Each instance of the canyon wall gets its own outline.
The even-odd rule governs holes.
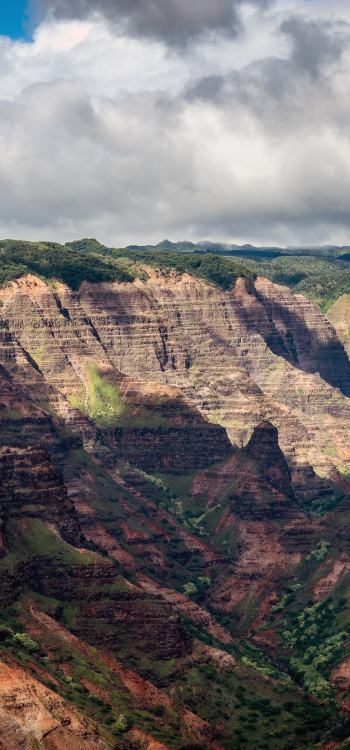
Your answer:
[[[225,292],[186,275],[165,274],[146,267],[147,280],[124,284],[83,285],[77,294],[58,282],[52,287],[35,277],[27,277],[11,283],[0,292],[2,325],[7,337],[13,337],[17,345],[16,360],[25,358],[46,380],[42,398],[58,409],[67,421],[79,419],[72,405],[88,413],[89,391],[89,368],[96,366],[118,388],[124,406],[133,408],[123,415],[128,423],[131,455],[142,453],[152,439],[147,429],[153,419],[170,454],[176,442],[176,422],[187,419],[190,407],[205,416],[205,423],[195,419],[197,429],[206,430],[213,461],[226,449],[223,436],[208,430],[207,421],[226,430],[233,445],[245,446],[258,422],[268,420],[278,428],[281,446],[299,483],[301,467],[313,467],[319,475],[329,475],[335,467],[345,469],[349,466],[348,434],[350,423],[349,393],[350,389],[350,365],[346,354],[333,328],[312,303],[303,297],[260,278],[254,282],[240,277],[233,290]],[[121,431],[121,420],[115,412],[108,424],[110,435],[126,459],[125,430]],[[175,404],[173,415],[161,415],[161,401]],[[141,415],[137,404],[148,400],[149,411]],[[195,446],[191,430],[186,445]],[[224,441],[215,453],[214,446],[217,440]],[[201,459],[198,452],[192,465]],[[182,452],[179,465],[186,459]]]
[[[4,613],[0,622],[0,645],[5,644],[0,670],[0,711],[13,747],[17,737],[23,747],[66,748],[114,747],[110,726],[129,712],[121,748],[179,748],[194,743],[210,750],[221,750],[238,737],[246,703],[239,700],[241,682],[249,686],[251,702],[268,693],[275,707],[282,691],[289,723],[300,732],[300,716],[292,707],[302,699],[278,617],[289,603],[302,610],[335,597],[333,610],[341,613],[350,569],[349,520],[350,499],[348,434],[350,426],[350,361],[331,323],[305,298],[262,279],[239,278],[233,290],[223,291],[188,275],[144,267],[141,278],[129,283],[83,284],[76,293],[60,282],[26,276],[0,289],[0,602]],[[36,649],[23,657],[15,627],[34,638]],[[262,740],[256,725],[246,729],[251,748]],[[329,638],[340,631],[340,622],[330,616]],[[258,724],[266,747],[271,740],[268,725]],[[273,738],[273,749],[282,750],[285,734]],[[25,700],[27,713],[19,721],[16,706]],[[288,747],[300,746],[290,735]]]

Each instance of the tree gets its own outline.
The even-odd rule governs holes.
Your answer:
[[[198,588],[194,582],[189,582],[185,584],[184,583],[183,589],[185,596],[190,597],[198,593]]]

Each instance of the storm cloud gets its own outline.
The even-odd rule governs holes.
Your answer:
[[[116,24],[122,24],[126,32],[133,35],[162,39],[171,44],[183,44],[194,38],[209,32],[235,33],[239,26],[239,7],[244,0],[36,0],[37,9],[41,14],[47,12],[59,18],[86,18],[89,14],[96,13],[104,17],[110,22]],[[251,0],[254,5],[266,6],[268,0]]]

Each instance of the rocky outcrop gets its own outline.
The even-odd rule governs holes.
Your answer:
[[[97,287],[82,285],[80,299],[99,334],[111,361],[123,372],[143,380],[167,382],[178,386],[208,418],[227,427],[233,443],[240,444],[247,442],[255,425],[267,418],[278,427],[282,448],[291,461],[324,469],[331,464],[329,457],[334,441],[340,460],[348,457],[345,424],[349,418],[349,406],[341,391],[348,393],[349,365],[343,349],[330,325],[309,301],[260,278],[254,283],[239,278],[234,291],[222,292],[188,276],[161,275],[148,268],[148,282]],[[162,341],[167,353],[161,365],[156,355]],[[323,430],[318,429],[322,420]]]
[[[140,574],[138,579],[141,586],[145,591],[159,595],[173,606],[175,610],[179,611],[187,617],[199,627],[205,629],[206,632],[223,643],[228,644],[233,642],[232,636],[211,616],[209,612],[202,608],[200,606],[183,595],[175,591],[162,586],[143,574]]]
[[[209,422],[184,398],[179,389],[156,383],[146,384],[122,377],[118,382],[119,391],[125,410],[120,424],[101,428],[102,434],[117,457],[147,471],[173,471],[181,473],[198,469],[225,458],[233,451],[225,430]],[[111,376],[107,380],[113,382]]]
[[[331,677],[332,682],[339,691],[343,692],[347,691],[350,685],[350,659],[345,659],[342,663],[332,670]]]
[[[197,475],[192,485],[192,496],[200,496],[204,494],[209,500],[209,507],[215,504],[224,496],[229,505],[231,513],[241,518],[267,521],[272,520],[283,521],[301,518],[301,513],[292,487],[290,470],[283,454],[279,447],[277,429],[268,422],[263,422],[256,427],[246,448],[242,451],[238,451],[226,462]]]
[[[165,603],[158,597],[148,596],[139,590],[117,596],[110,595],[108,599],[91,601],[81,609],[81,618],[77,625],[78,631],[82,637],[95,644],[100,644],[118,653],[121,643],[123,650],[130,655],[146,656],[161,660],[178,659],[191,651],[191,640],[182,625],[179,617],[170,606]],[[101,626],[96,628],[97,621]],[[110,628],[104,627],[109,624]]]
[[[42,595],[55,598],[62,602],[73,603],[76,609],[74,624],[74,631],[91,644],[103,646],[117,652],[121,649],[125,655],[145,654],[155,659],[164,660],[181,657],[191,650],[191,639],[174,610],[159,596],[149,593],[117,577],[115,567],[110,560],[91,555],[80,564],[75,564],[59,559],[59,556],[41,556],[37,555],[23,569],[22,576],[28,586]]]
[[[248,454],[252,457],[259,469],[261,474],[268,483],[274,488],[288,497],[295,499],[291,479],[291,473],[284,455],[279,446],[277,429],[270,422],[261,422],[255,429],[246,449]]]

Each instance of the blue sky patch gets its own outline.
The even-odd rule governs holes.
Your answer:
[[[24,38],[28,38],[29,32],[28,27],[27,0],[0,0],[0,36],[9,36],[15,39]]]

